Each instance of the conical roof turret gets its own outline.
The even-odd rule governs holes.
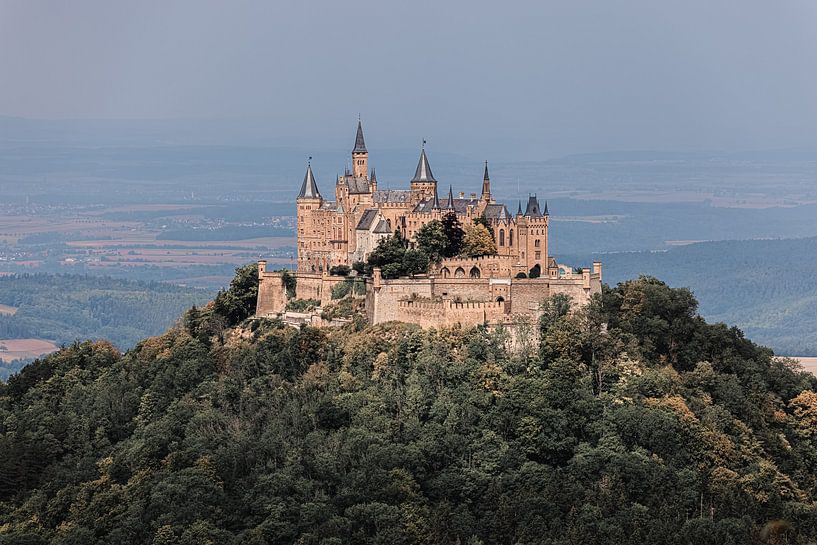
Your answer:
[[[299,193],[298,198],[315,198],[319,199],[321,198],[313,172],[311,168],[311,163],[308,163],[307,170]]]
[[[456,207],[454,207],[453,190],[453,189],[451,185],[450,184],[449,188],[447,206],[446,204],[446,209],[452,210]]]
[[[423,146],[414,177],[411,182],[436,182],[430,167],[425,151]]]

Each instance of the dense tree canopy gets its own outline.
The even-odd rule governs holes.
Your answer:
[[[747,340],[736,330],[699,319],[693,297],[647,277],[607,289],[586,308],[572,310],[564,297],[545,300],[540,324],[516,323],[517,343],[506,330],[464,329],[425,330],[397,323],[339,329],[291,328],[273,320],[246,319],[233,329],[211,320],[206,332],[190,321],[123,354],[106,343],[78,343],[29,366],[0,388],[0,544],[48,543],[175,544],[575,544],[717,544],[808,543],[817,538],[817,379]],[[231,289],[237,301],[247,286],[239,280]]]

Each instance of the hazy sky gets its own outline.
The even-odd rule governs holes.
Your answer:
[[[349,145],[358,113],[363,115],[369,148],[416,146],[424,136],[432,148],[488,156],[544,158],[567,153],[631,149],[687,150],[810,147],[817,145],[817,3],[813,0],[661,1],[657,0],[467,1],[171,1],[73,1],[0,0],[0,115],[44,118],[229,119],[273,142],[323,146]]]

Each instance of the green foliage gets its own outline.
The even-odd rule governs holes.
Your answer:
[[[477,257],[487,255],[493,255],[497,253],[497,249],[493,237],[487,228],[483,225],[479,223],[475,223],[465,228],[462,244],[461,254],[467,257]]]
[[[282,283],[285,288],[288,299],[294,299],[296,296],[297,281],[297,277],[288,270],[284,268],[281,272]]]
[[[329,268],[329,274],[335,276],[348,276],[351,271],[350,267],[346,265],[336,265]]]
[[[706,323],[695,314],[695,300],[648,277],[608,288],[588,306],[567,310],[568,300],[552,297],[543,304],[539,350],[522,354],[505,332],[481,328],[426,330],[404,324],[297,329],[269,320],[249,322],[203,341],[184,326],[145,340],[124,355],[105,343],[78,343],[29,366],[0,389],[0,543],[256,544],[267,543],[529,544],[614,543],[720,544],[809,543],[817,539],[817,380],[722,325]],[[352,297],[333,304],[333,312],[357,314]]]
[[[291,299],[287,301],[285,310],[289,311],[300,312],[304,312],[316,308],[320,306],[320,301],[315,299]]]
[[[441,223],[448,243],[444,253],[444,257],[454,257],[460,254],[462,247],[464,232],[462,227],[455,213],[449,211],[443,218]]]
[[[258,292],[258,263],[252,263],[236,269],[236,273],[227,290],[219,292],[214,301],[213,312],[224,317],[228,326],[235,325],[254,314]]]
[[[418,249],[425,253],[430,261],[436,263],[446,256],[446,250],[449,246],[449,241],[442,223],[438,220],[432,220],[421,227],[416,233],[415,238]]]
[[[377,247],[369,254],[367,267],[367,271],[369,275],[375,267],[381,267],[381,273],[384,278],[396,278],[402,276],[420,274],[428,271],[429,263],[429,257],[421,250],[408,249],[406,242],[398,231],[393,235],[380,240]]]
[[[495,239],[495,233],[493,227],[487,218],[484,214],[474,219],[472,223],[484,226],[490,234],[492,239]]]
[[[366,263],[362,261],[357,261],[352,264],[352,269],[358,273],[358,275],[361,275],[365,274],[366,270]]]
[[[335,300],[344,298],[351,293],[352,289],[352,282],[347,279],[334,285],[331,290],[331,299]]]

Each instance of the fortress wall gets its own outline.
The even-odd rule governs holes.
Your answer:
[[[455,299],[483,301],[492,299],[490,290],[489,279],[485,278],[474,279],[466,278],[461,279],[447,278],[434,278],[434,295],[440,297]]]
[[[399,301],[397,307],[397,319],[403,322],[418,324],[422,327],[445,327],[460,324],[464,326],[471,326],[486,323],[501,323],[505,320],[506,302],[468,302],[458,303],[448,300],[441,301],[425,300],[416,300],[414,301]]]
[[[538,315],[539,309],[541,302],[551,294],[551,280],[546,278],[539,278],[537,279],[514,279],[510,289],[511,295],[510,300],[512,314],[525,314]]]
[[[427,278],[402,278],[397,279],[375,281],[373,284],[367,285],[366,303],[367,315],[370,323],[379,323],[398,319],[398,300],[413,297],[432,298],[432,291],[431,280]]]
[[[287,302],[286,292],[280,272],[266,272],[266,261],[261,261],[259,264],[259,284],[256,311],[256,316],[264,316],[284,311]]]
[[[318,273],[295,273],[297,281],[296,288],[296,298],[301,299],[315,299],[320,301],[322,306],[331,302],[331,291],[334,286],[345,281],[346,277],[325,275]]]

